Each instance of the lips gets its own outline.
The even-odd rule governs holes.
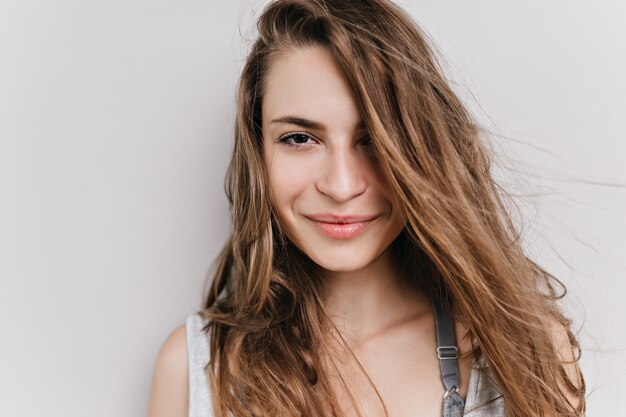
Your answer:
[[[314,215],[306,215],[306,217],[317,222],[332,223],[344,224],[349,223],[354,223],[367,222],[372,220],[379,216],[378,214],[374,215],[345,215],[323,214],[316,214]]]
[[[357,215],[341,216],[329,214],[322,214],[320,215],[312,215],[305,216],[322,232],[329,237],[336,239],[351,239],[365,232],[381,215]]]

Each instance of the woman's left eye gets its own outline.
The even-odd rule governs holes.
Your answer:
[[[288,146],[297,147],[301,145],[306,144],[307,139],[312,139],[308,134],[301,132],[297,132],[281,136],[278,140],[278,142],[282,143]]]

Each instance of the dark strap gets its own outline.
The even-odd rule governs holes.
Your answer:
[[[442,382],[446,391],[443,398],[443,406],[442,413],[443,417],[461,417],[463,414],[465,402],[458,392],[460,386],[457,361],[458,357],[458,349],[455,342],[454,323],[447,305],[442,298],[432,297],[432,303],[434,308],[437,340],[437,347],[436,352],[439,359]]]

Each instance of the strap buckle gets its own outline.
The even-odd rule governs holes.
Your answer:
[[[459,388],[455,385],[453,387],[448,390],[444,393],[443,397],[444,401],[448,395],[453,391],[459,392]]]
[[[459,357],[458,352],[458,348],[455,346],[440,346],[436,349],[437,353],[437,357],[440,359],[456,359]]]

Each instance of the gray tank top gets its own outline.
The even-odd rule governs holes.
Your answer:
[[[202,328],[206,325],[207,320],[198,314],[188,316],[186,323],[186,335],[188,358],[189,388],[189,417],[213,417],[207,377],[204,369],[209,360],[209,342],[206,333],[202,332]],[[481,356],[479,362],[481,366],[473,365],[471,371],[468,390],[462,415],[470,417],[505,417],[504,399],[498,390],[492,373],[487,364],[485,358]]]

